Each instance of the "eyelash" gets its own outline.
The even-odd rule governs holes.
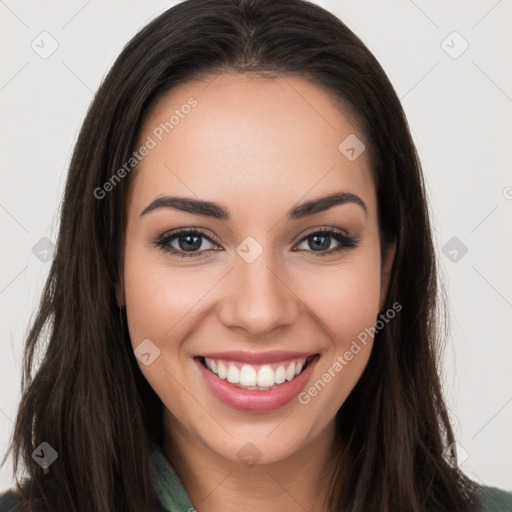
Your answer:
[[[174,255],[181,259],[188,258],[195,258],[206,252],[216,251],[214,249],[195,251],[182,251],[170,246],[169,243],[183,235],[190,234],[199,235],[214,244],[218,244],[202,231],[194,228],[189,229],[182,229],[178,231],[165,233],[156,239],[154,244],[163,251]],[[309,251],[320,257],[358,247],[358,237],[354,236],[346,235],[342,230],[330,228],[319,228],[304,235],[298,243],[299,244],[306,240],[314,235],[329,235],[336,240],[340,244],[338,248],[321,251]]]

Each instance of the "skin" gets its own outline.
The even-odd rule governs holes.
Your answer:
[[[352,132],[364,141],[363,134],[336,105],[331,95],[305,79],[226,73],[207,80],[184,83],[163,95],[145,118],[140,135],[141,144],[154,129],[193,95],[199,103],[144,159],[131,176],[126,206],[126,227],[122,276],[117,286],[118,303],[125,304],[133,349],[148,338],[160,349],[160,355],[148,367],[137,361],[143,374],[164,404],[165,452],[180,477],[197,511],[255,510],[280,511],[326,511],[322,504],[333,468],[336,413],[357,382],[368,361],[373,339],[305,406],[295,399],[283,407],[264,413],[239,412],[223,404],[209,391],[192,357],[209,351],[240,350],[254,351],[289,350],[316,352],[322,355],[305,389],[324,375],[364,329],[374,325],[386,293],[387,279],[394,256],[394,246],[381,256],[375,191],[366,152],[351,163],[337,147]],[[212,250],[195,258],[180,259],[154,245],[159,236],[173,229],[194,227],[206,232],[214,241],[203,240],[201,250]],[[213,201],[230,210],[231,220],[221,220],[161,207],[141,216],[141,212],[158,196],[176,195]],[[286,212],[299,203],[338,191],[351,192],[363,200],[368,211],[350,202],[301,219],[286,220]],[[359,238],[357,247],[319,257],[304,235],[322,227],[339,228]],[[235,250],[248,235],[254,238],[264,251],[253,263],[247,263]],[[247,467],[236,453],[250,441],[262,454],[257,464]],[[328,248],[340,246],[333,238]],[[176,238],[171,246],[180,248]]]

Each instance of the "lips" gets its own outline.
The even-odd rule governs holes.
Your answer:
[[[273,410],[283,406],[291,401],[305,387],[320,356],[314,353],[278,352],[260,354],[236,352],[207,354],[214,357],[196,356],[194,358],[199,370],[210,390],[220,401],[234,409],[252,412],[263,412]],[[238,359],[225,359],[228,355]],[[253,363],[256,359],[260,364]],[[250,385],[243,385],[244,381]],[[284,375],[283,381],[283,370],[285,366]],[[223,356],[224,359],[216,359]],[[297,355],[301,357],[292,358]],[[262,361],[268,364],[261,364]]]

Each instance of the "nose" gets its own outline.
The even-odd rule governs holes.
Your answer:
[[[272,258],[271,251],[265,251],[250,264],[237,256],[229,281],[225,283],[227,290],[220,308],[220,318],[224,325],[231,328],[239,328],[245,330],[248,335],[261,337],[279,327],[290,325],[297,319],[300,311],[300,299],[294,292],[293,287],[288,283],[284,273]]]

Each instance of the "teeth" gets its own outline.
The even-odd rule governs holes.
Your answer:
[[[246,364],[242,368],[240,372],[240,376],[239,383],[244,386],[256,386],[257,382],[257,375],[255,369],[251,366]],[[230,369],[234,367],[234,365],[230,365]]]
[[[286,378],[289,382],[290,381],[294,378],[295,374],[295,364],[293,361],[288,367],[286,371]]]
[[[261,367],[257,375],[257,383],[259,387],[270,387],[274,385],[274,372],[270,366],[266,365]]]
[[[236,366],[232,365],[230,365],[228,369],[227,376],[227,381],[233,383],[239,383],[240,381],[240,372]]]
[[[284,367],[285,366],[279,366],[275,372],[274,375],[274,382],[277,384],[282,384],[286,379],[286,371]]]
[[[226,380],[228,371],[227,370],[226,366],[221,362],[218,362],[217,367],[217,373],[220,379]],[[210,368],[213,372],[213,368],[211,367]]]
[[[250,365],[234,361],[216,360],[205,358],[205,366],[220,378],[245,389],[258,390],[266,390],[291,380],[300,374],[306,363],[306,359],[299,359],[283,363],[279,363],[260,365]]]

